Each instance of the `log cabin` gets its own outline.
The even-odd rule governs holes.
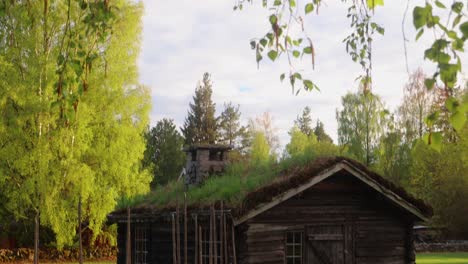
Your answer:
[[[415,253],[413,239],[413,226],[417,223],[424,223],[432,214],[432,208],[355,160],[342,157],[317,158],[304,166],[286,170],[269,182],[260,185],[250,192],[236,194],[236,203],[225,200],[189,202],[184,198],[184,188],[176,200],[154,203],[147,201],[136,204],[130,208],[117,210],[109,215],[109,220],[118,225],[118,264],[132,263],[136,264],[151,263],[180,264],[184,263],[207,264],[253,264],[257,263],[280,264],[377,264],[406,264],[415,263]],[[222,173],[221,167],[227,164],[228,147],[205,146],[187,148],[187,171],[184,182],[186,194],[201,187],[208,177],[223,177],[222,175],[210,176],[209,170]],[[222,187],[215,191],[224,192]]]

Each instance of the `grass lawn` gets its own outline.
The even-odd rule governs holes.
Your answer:
[[[461,263],[468,264],[468,252],[464,252],[462,253],[458,252],[456,253],[425,253],[417,254],[416,263],[419,264],[442,264]]]

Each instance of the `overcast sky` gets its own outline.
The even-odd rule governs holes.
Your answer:
[[[346,53],[342,40],[350,33],[349,23],[346,17],[347,6],[339,0],[329,0],[321,7],[319,15],[308,16],[306,20],[306,29],[313,41],[316,52],[316,68],[312,70],[310,64],[303,64],[303,75],[316,82],[322,91],[302,92],[296,96],[292,94],[288,82],[281,83],[278,76],[283,72],[289,72],[289,67],[286,61],[278,61],[273,64],[266,61],[257,69],[254,52],[250,48],[249,41],[254,38],[263,36],[269,30],[268,10],[261,8],[261,1],[257,0],[254,5],[247,5],[242,12],[233,11],[234,0],[205,0],[201,1],[187,0],[170,1],[166,0],[144,0],[145,10],[143,21],[142,51],[139,61],[141,82],[151,88],[153,107],[151,114],[151,125],[163,118],[173,118],[178,126],[182,126],[197,83],[202,77],[204,72],[211,72],[213,83],[213,98],[219,115],[225,102],[231,101],[240,105],[243,122],[268,110],[274,118],[283,147],[290,140],[287,132],[293,124],[295,118],[305,106],[311,107],[314,121],[318,118],[325,124],[326,131],[336,142],[337,134],[336,109],[341,107],[341,97],[349,91],[356,92],[358,85],[354,80],[360,73],[360,68]],[[404,84],[408,77],[405,64],[402,31],[403,14],[408,0],[393,0],[385,2],[385,7],[377,10],[375,14],[377,21],[385,26],[385,36],[377,38],[373,45],[373,68],[374,92],[382,97],[387,107],[392,110],[400,103]],[[421,66],[429,73],[435,68],[428,62],[423,60],[423,52],[432,39],[428,36],[423,36],[418,42],[414,41],[415,34],[411,16],[413,5],[421,4],[425,1],[415,0],[411,2],[405,27],[409,42],[407,42],[409,67],[411,71]]]

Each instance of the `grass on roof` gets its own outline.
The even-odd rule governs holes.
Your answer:
[[[224,201],[225,205],[234,207],[239,204],[247,194],[271,182],[283,172],[292,168],[303,165],[315,159],[314,155],[303,155],[299,157],[285,159],[278,162],[271,160],[259,164],[235,163],[228,166],[223,174],[218,176],[213,176],[207,179],[201,186],[191,187],[187,190],[187,205],[207,206],[218,201]],[[165,185],[158,187],[150,193],[144,196],[137,197],[131,202],[132,206],[150,206],[163,209],[163,208],[176,206],[177,201],[182,204],[184,197],[185,186],[183,181],[172,181]]]

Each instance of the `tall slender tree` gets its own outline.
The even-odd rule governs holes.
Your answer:
[[[295,119],[295,124],[300,130],[303,133],[309,136],[310,135],[311,135],[313,131],[312,126],[311,110],[309,106],[306,106],[303,110],[301,116],[297,116],[296,121]]]
[[[349,93],[342,98],[343,109],[336,112],[336,116],[338,124],[338,139],[339,145],[343,145],[347,147],[349,155],[363,162],[369,166],[375,160],[374,151],[383,132],[385,127],[385,121],[386,111],[381,101],[380,97],[368,91],[360,91],[357,93]]]
[[[210,144],[216,143],[218,139],[218,121],[215,115],[215,104],[212,100],[212,83],[209,73],[205,73],[202,81],[195,90],[195,94],[193,98],[193,103],[190,103],[188,113],[183,126],[181,129],[184,136],[186,145],[205,143]]]
[[[425,84],[426,77],[422,69],[419,68],[411,74],[404,88],[404,96],[401,104],[398,108],[398,114],[400,126],[404,133],[404,138],[406,142],[411,142],[416,139],[421,138],[429,130],[425,122],[425,118],[431,113],[431,109],[436,98],[435,89],[430,90]]]

